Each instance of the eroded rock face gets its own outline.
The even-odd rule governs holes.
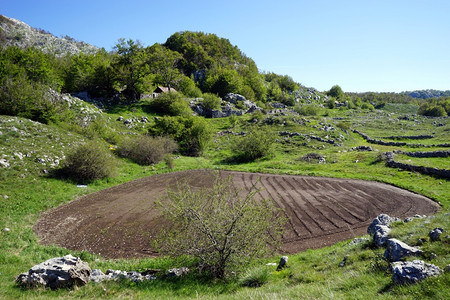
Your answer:
[[[422,251],[418,248],[412,247],[401,241],[396,239],[389,239],[386,243],[387,248],[384,254],[385,259],[386,259],[393,262],[398,261],[405,257],[410,256],[414,256],[421,255]]]
[[[413,284],[428,277],[433,276],[438,276],[441,272],[440,268],[432,264],[428,264],[423,261],[419,260],[415,260],[411,262],[395,262],[391,264],[392,278],[395,283],[402,284]]]
[[[67,255],[63,257],[52,258],[40,264],[34,266],[27,272],[20,274],[16,279],[16,283],[24,287],[32,288],[42,286],[48,287],[55,289],[69,287],[76,285],[81,286],[87,284],[90,278],[91,270],[88,263],[82,261],[79,257],[75,257],[71,255]]]

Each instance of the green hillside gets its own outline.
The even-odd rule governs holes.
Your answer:
[[[173,34],[165,43],[145,47],[138,41],[119,39],[113,51],[80,52],[72,53],[29,47],[28,43],[12,44],[17,31],[1,29],[0,34],[0,202],[0,298],[158,298],[289,299],[294,298],[317,299],[448,299],[450,295],[450,242],[449,238],[450,184],[445,172],[450,169],[448,150],[450,138],[449,99],[444,97],[424,100],[393,93],[345,93],[337,85],[323,92],[302,85],[287,75],[260,72],[255,62],[227,40],[214,34],[186,31]],[[158,174],[193,169],[209,169],[357,179],[384,182],[430,198],[440,204],[441,210],[435,215],[405,223],[399,221],[393,225],[392,236],[422,249],[424,254],[419,258],[447,270],[437,277],[432,277],[413,285],[394,285],[388,262],[382,258],[385,249],[373,247],[369,241],[358,243],[343,241],[331,246],[290,255],[287,267],[279,272],[266,263],[279,262],[280,254],[253,259],[224,279],[213,279],[200,272],[195,260],[164,257],[139,259],[107,259],[95,253],[69,250],[58,246],[41,244],[32,227],[42,213],[79,197],[140,178]],[[168,269],[185,263],[193,271],[186,277],[137,283],[123,280],[54,291],[42,288],[28,290],[17,287],[14,278],[34,265],[53,257],[70,253],[88,262],[91,268],[129,270]],[[394,152],[394,162],[437,169],[439,175],[430,175],[421,169],[389,167],[385,152]],[[427,232],[437,227],[446,230],[439,241],[431,242]],[[410,152],[439,152],[448,154],[437,158],[409,156]],[[157,87],[171,87],[167,93],[152,95]],[[12,25],[5,16],[0,22]],[[22,40],[32,35],[22,34]]]

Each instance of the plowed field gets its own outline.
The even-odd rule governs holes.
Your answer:
[[[378,214],[383,213],[402,218],[419,214],[431,215],[437,212],[439,207],[436,203],[425,197],[386,184],[358,180],[251,173],[220,171],[221,176],[232,176],[234,184],[239,188],[250,189],[253,182],[260,178],[258,185],[262,189],[255,197],[271,198],[282,209],[289,220],[283,238],[283,250],[287,253],[293,253],[311,248],[318,248],[359,235],[365,234],[367,226]],[[88,195],[44,213],[38,221],[34,228],[43,243],[60,245],[69,249],[84,250],[111,258],[143,257],[155,255],[149,244],[151,237],[164,223],[159,212],[155,207],[154,202],[164,196],[168,187],[175,185],[177,181],[186,180],[194,187],[211,186],[215,177],[212,170],[196,170],[156,175],[133,181]]]

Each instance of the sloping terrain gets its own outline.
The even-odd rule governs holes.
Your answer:
[[[16,46],[20,48],[34,47],[48,53],[53,53],[57,56],[63,56],[67,54],[77,54],[81,52],[87,54],[92,54],[98,51],[99,48],[83,42],[79,42],[69,37],[59,38],[44,30],[34,28],[19,20],[0,15],[0,45],[5,46]]]
[[[281,208],[289,219],[283,238],[283,252],[293,253],[310,248],[318,248],[359,235],[364,234],[368,224],[380,213],[384,213],[401,218],[418,214],[434,214],[440,209],[436,203],[425,197],[385,184],[358,180],[263,174],[225,171],[220,171],[221,176],[232,176],[235,186],[249,191],[253,182],[260,178],[258,185],[261,189],[257,197],[272,198],[277,206]],[[156,175],[133,181],[86,196],[45,213],[33,228],[44,244],[55,244],[74,250],[84,250],[111,258],[152,256],[157,254],[149,246],[150,238],[164,223],[159,212],[154,203],[165,195],[167,188],[185,180],[194,187],[206,187],[212,185],[214,177],[212,170],[195,170]]]

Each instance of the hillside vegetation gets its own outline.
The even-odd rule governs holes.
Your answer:
[[[58,44],[36,47],[43,40],[55,41],[45,33],[39,34],[19,21],[2,16],[0,20],[0,196],[0,298],[96,298],[100,297],[119,298],[262,298],[357,299],[370,298],[393,299],[450,298],[450,276],[447,272],[414,285],[401,286],[392,283],[389,264],[381,258],[384,250],[372,247],[368,241],[357,244],[344,241],[332,246],[290,255],[287,269],[276,271],[266,263],[279,261],[279,256],[254,259],[226,280],[213,280],[195,273],[179,279],[138,283],[127,281],[93,284],[71,290],[22,290],[13,283],[16,276],[46,259],[71,253],[88,262],[92,268],[129,270],[166,269],[182,264],[178,258],[106,259],[97,254],[40,244],[32,228],[41,213],[82,196],[135,179],[162,173],[194,169],[217,169],[267,173],[362,179],[388,183],[428,197],[442,205],[438,215],[394,225],[392,235],[416,246],[422,240],[425,261],[445,269],[450,261],[450,242],[448,238],[450,205],[450,185],[445,171],[450,169],[448,154],[450,127],[447,116],[450,106],[448,97],[421,99],[394,93],[346,93],[337,85],[323,92],[303,86],[287,75],[259,72],[256,63],[228,41],[213,34],[186,31],[173,34],[165,43],[144,47],[139,41],[119,39],[112,52],[85,46],[73,52]],[[388,166],[385,152],[392,152],[395,161],[444,171],[435,176]],[[440,241],[430,242],[428,232],[437,226],[446,229]],[[409,152],[446,152],[444,157],[412,157]],[[153,97],[152,93],[158,85],[176,90]],[[108,166],[108,172],[92,177],[92,171],[99,171],[102,166]],[[85,162],[100,157],[100,165]],[[185,260],[190,268],[196,269],[195,262]],[[20,43],[27,38],[33,43]],[[101,149],[92,154],[89,149]]]

